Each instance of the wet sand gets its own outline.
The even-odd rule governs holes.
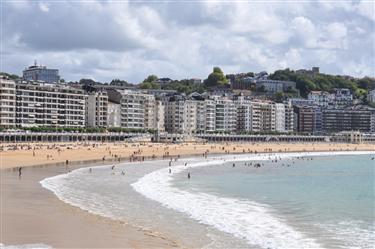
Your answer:
[[[17,170],[1,170],[1,236],[0,243],[7,245],[36,244],[45,244],[57,248],[169,248],[178,247],[176,242],[169,240],[156,232],[148,231],[117,221],[91,214],[78,208],[70,206],[57,199],[53,193],[41,187],[39,181],[47,177],[59,174],[65,173],[65,167],[57,166],[48,166],[44,167],[30,167],[23,169],[22,177],[19,179]]]

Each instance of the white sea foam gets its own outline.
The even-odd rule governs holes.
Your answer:
[[[5,245],[0,243],[0,248],[3,249],[52,249],[52,247],[48,245],[40,243],[41,244],[29,244],[11,245]]]
[[[210,158],[203,162],[188,164],[188,168],[184,165],[173,166],[171,175],[165,168],[153,172],[143,177],[136,182],[132,184],[133,188],[145,196],[160,203],[169,208],[185,213],[190,217],[202,223],[212,226],[221,231],[228,233],[245,240],[251,245],[261,246],[263,248],[322,248],[314,239],[309,238],[286,223],[282,218],[275,215],[271,207],[266,205],[242,199],[226,198],[204,193],[194,193],[184,191],[171,186],[172,174],[177,174],[190,168],[224,164],[227,161],[262,160],[268,160],[271,154],[260,154],[258,155],[247,155],[227,156],[220,158]],[[368,154],[374,152],[307,152],[305,153],[289,153],[277,154],[277,157],[285,158],[310,156],[351,155]]]
[[[309,238],[286,223],[281,217],[276,216],[272,207],[243,199],[225,198],[203,193],[192,193],[175,188],[171,186],[172,175],[179,173],[190,167],[201,167],[220,164],[231,161],[258,160],[268,160],[270,156],[280,158],[310,156],[349,155],[369,154],[374,152],[315,152],[307,153],[288,153],[245,155],[235,155],[218,156],[206,159],[197,158],[186,160],[190,161],[187,168],[183,165],[173,166],[172,174],[169,174],[167,168],[160,169],[144,176],[131,185],[135,190],[148,198],[159,202],[166,207],[182,212],[203,224],[209,225],[219,230],[233,235],[246,241],[252,245],[256,245],[266,248],[317,248],[322,247],[313,239]],[[88,169],[81,168],[70,173],[47,178],[41,181],[41,185],[54,193],[60,200],[89,212],[111,218],[118,219],[114,213],[110,211],[113,196],[104,196],[94,192],[88,195],[86,191],[71,187],[69,180],[75,175],[75,180],[84,181],[80,176]]]

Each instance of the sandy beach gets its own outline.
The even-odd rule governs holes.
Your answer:
[[[21,167],[37,165],[42,165],[54,163],[65,163],[67,159],[69,163],[87,161],[101,160],[104,162],[122,161],[131,159],[136,160],[140,160],[150,158],[166,158],[179,156],[194,155],[201,156],[205,153],[209,154],[244,153],[277,152],[321,151],[336,151],[375,150],[375,145],[371,144],[354,144],[332,143],[224,143],[220,144],[216,143],[190,143],[174,144],[140,143],[58,143],[52,144],[32,143],[24,144],[3,144],[0,159],[0,166],[2,169],[6,168]]]
[[[178,241],[174,241],[156,231],[146,231],[122,222],[112,220],[91,214],[66,204],[57,199],[53,193],[41,187],[39,181],[45,178],[63,173],[83,166],[94,165],[94,163],[88,164],[89,160],[97,160],[96,165],[104,164],[108,164],[119,160],[125,162],[131,160],[146,160],[152,157],[156,158],[194,155],[236,153],[311,151],[375,151],[375,145],[369,144],[300,143],[289,144],[275,143],[262,143],[254,144],[250,143],[202,144],[142,144],[138,143],[130,144],[119,143],[115,144],[104,143],[100,144],[67,143],[61,144],[31,144],[3,144],[1,154],[1,236],[0,243],[7,245],[12,245],[42,243],[57,248],[158,248],[184,247]],[[23,166],[22,176],[19,180],[17,167]],[[69,166],[65,166],[65,161],[69,159]],[[32,167],[34,165],[46,165]]]

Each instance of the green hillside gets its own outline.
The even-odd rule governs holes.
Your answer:
[[[290,80],[296,82],[296,87],[299,89],[302,96],[305,98],[310,91],[314,90],[329,91],[327,92],[333,91],[334,88],[349,88],[354,94],[356,96],[354,97],[364,99],[368,91],[375,88],[375,79],[367,77],[361,78],[353,78],[344,76],[320,74],[312,75],[299,74],[294,71],[289,69],[283,70],[278,70],[269,76],[270,79],[279,80]]]

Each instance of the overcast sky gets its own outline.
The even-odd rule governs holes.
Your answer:
[[[375,70],[375,17],[373,1],[305,1],[301,4],[294,1],[283,2],[279,1],[236,2],[222,1],[143,1],[139,2],[113,1],[11,1],[1,0],[2,47],[1,45],[2,71],[21,75],[24,68],[32,64],[35,59],[40,63],[60,70],[61,77],[67,80],[78,80],[82,78],[91,78],[103,82],[118,78],[137,83],[150,74],[177,79],[198,77],[205,78],[210,72],[213,66],[220,66],[225,73],[272,71],[285,68],[298,69],[319,66],[322,72],[326,73],[352,75],[357,77],[374,76]]]

